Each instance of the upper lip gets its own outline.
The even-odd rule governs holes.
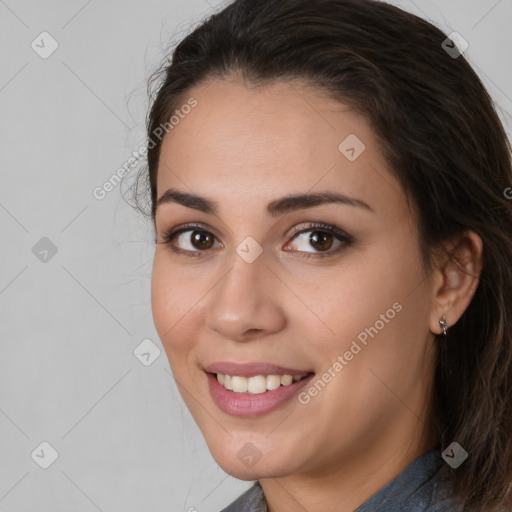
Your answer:
[[[313,372],[309,370],[294,369],[264,362],[240,363],[231,362],[216,362],[205,367],[204,370],[209,373],[218,373],[226,375],[250,377],[260,375],[303,375]]]

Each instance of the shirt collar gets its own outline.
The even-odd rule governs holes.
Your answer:
[[[373,495],[353,512],[398,512],[402,510],[426,510],[437,495],[438,480],[437,478],[443,462],[439,448],[434,448],[415,460],[396,477]]]

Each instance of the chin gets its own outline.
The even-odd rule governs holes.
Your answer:
[[[233,445],[233,451],[228,450],[225,445],[217,449],[209,446],[211,454],[219,466],[227,473],[240,480],[249,481],[271,478],[283,477],[289,475],[292,471],[290,465],[290,457],[287,457],[285,453],[280,453],[278,458],[276,459],[275,447],[269,447],[269,452],[266,454],[258,449],[250,442],[242,441]]]

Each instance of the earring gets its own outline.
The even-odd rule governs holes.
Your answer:
[[[444,315],[443,315],[439,322],[443,330],[443,335],[446,336],[447,334],[448,324]]]

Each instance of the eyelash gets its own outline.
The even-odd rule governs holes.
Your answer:
[[[312,231],[331,234],[341,242],[344,242],[337,249],[328,252],[304,253],[300,251],[295,251],[301,254],[301,257],[310,258],[321,258],[333,256],[337,254],[346,247],[351,245],[354,240],[352,236],[333,225],[321,223],[310,223],[306,228],[294,230],[291,235],[291,240],[295,239],[298,235]],[[160,243],[170,245],[172,251],[178,254],[182,254],[191,257],[202,257],[202,253],[209,252],[199,250],[193,251],[183,250],[172,245],[173,240],[182,233],[190,231],[196,231],[204,233],[208,233],[214,235],[203,226],[195,224],[185,224],[172,229],[164,233],[162,237],[163,241]]]

